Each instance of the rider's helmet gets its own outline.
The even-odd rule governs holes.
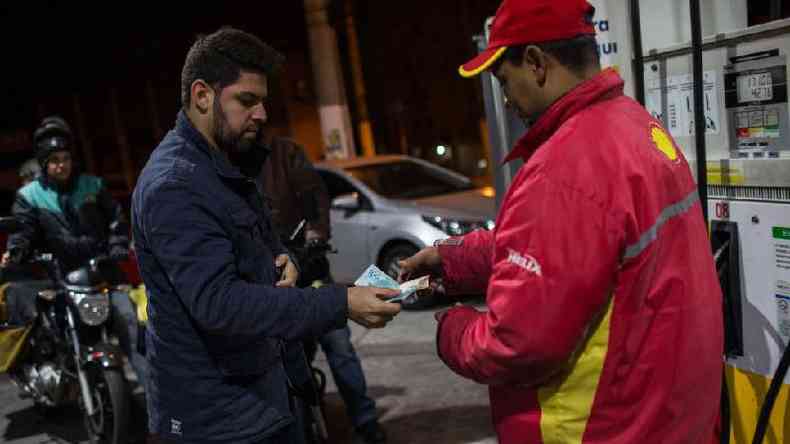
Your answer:
[[[60,116],[50,116],[43,119],[38,128],[34,131],[33,138],[35,149],[35,155],[38,162],[42,169],[46,172],[46,162],[52,153],[60,151],[71,151],[73,144],[73,134],[71,129],[67,122]]]

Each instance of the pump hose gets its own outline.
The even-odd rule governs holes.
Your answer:
[[[722,379],[721,408],[721,427],[720,444],[729,444],[730,440],[730,407],[726,374],[723,369]]]
[[[782,357],[772,380],[761,409],[755,432],[754,438],[751,444],[761,444],[765,435],[776,398],[790,366],[790,342],[785,348]]]
[[[729,392],[726,377],[725,367],[723,364],[722,369],[722,387],[720,403],[720,422],[721,426],[720,437],[720,444],[729,444],[730,438],[730,425],[731,412],[729,400]],[[722,261],[724,251],[729,247],[730,241],[726,240],[714,253],[714,258],[720,283],[723,281],[725,272],[724,261]],[[722,301],[726,310],[727,303],[726,299]]]

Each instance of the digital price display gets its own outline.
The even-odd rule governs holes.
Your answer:
[[[761,73],[753,73],[745,75],[741,75],[737,77],[738,102],[749,102],[770,100],[773,99],[773,85],[771,73],[767,72]]]

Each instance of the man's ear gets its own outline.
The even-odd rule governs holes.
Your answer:
[[[191,102],[201,114],[206,114],[212,107],[215,99],[214,90],[205,81],[198,79],[191,84]]]
[[[536,81],[540,86],[545,85],[549,61],[547,54],[540,48],[534,45],[530,45],[525,48],[523,64],[534,73]]]

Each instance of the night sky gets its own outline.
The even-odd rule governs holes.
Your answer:
[[[131,85],[153,80],[160,87],[175,86],[176,94],[166,100],[177,101],[180,69],[187,51],[197,34],[210,32],[222,25],[233,25],[254,33],[282,51],[306,49],[306,34],[300,1],[258,1],[240,3],[236,8],[226,7],[228,1],[215,11],[203,7],[161,12],[150,6],[146,8],[119,3],[99,8],[79,2],[27,2],[22,6],[0,8],[0,36],[3,42],[2,128],[14,127],[19,124],[34,124],[37,120],[36,105],[57,108],[54,97],[72,94],[91,93],[108,87],[127,88]],[[264,8],[266,4],[276,5],[276,8]]]
[[[303,80],[313,88],[302,0],[281,1],[217,2],[213,9],[202,6],[162,12],[156,3],[92,4],[77,2],[6,2],[0,9],[0,34],[2,51],[0,125],[0,189],[14,189],[13,169],[30,154],[30,133],[42,117],[54,113],[63,115],[74,126],[80,140],[88,140],[95,159],[95,174],[117,177],[120,166],[116,121],[113,117],[113,98],[138,170],[163,133],[172,127],[179,104],[179,76],[184,57],[197,34],[211,32],[223,25],[235,26],[255,34],[285,54],[290,65],[301,66],[300,79],[282,79],[283,83]],[[379,152],[399,152],[400,136],[405,134],[410,147],[429,147],[441,143],[473,145],[480,149],[479,121],[483,113],[479,81],[459,79],[456,67],[475,53],[472,36],[480,31],[485,17],[495,12],[499,0],[471,1],[460,0],[403,1],[355,0],[353,4],[368,97],[367,102]],[[333,3],[330,20],[336,25],[349,100],[353,97],[347,62],[343,1]],[[293,99],[293,84],[274,87],[274,108],[271,113],[274,125],[289,126],[281,105]],[[76,124],[75,100],[80,105],[84,125]],[[351,102],[352,120],[357,111]]]

